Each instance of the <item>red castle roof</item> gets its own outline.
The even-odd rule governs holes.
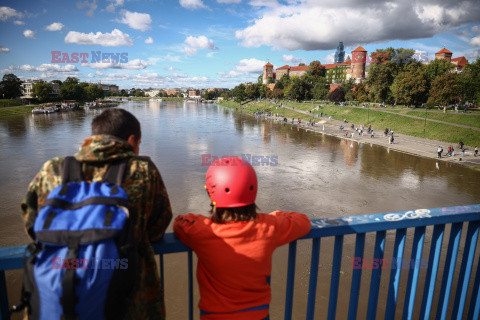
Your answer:
[[[295,67],[290,67],[290,70],[293,71],[300,71],[308,69],[308,66],[293,66]]]
[[[364,49],[364,48],[360,46],[358,47],[354,50],[351,52],[366,52],[368,51]]]
[[[468,63],[468,60],[463,56],[461,57],[459,57],[451,59],[451,62],[458,64],[456,65],[462,68]]]
[[[284,65],[284,66],[277,68],[277,70],[284,69],[288,69],[292,68],[288,65]]]
[[[443,48],[443,49],[437,52],[436,54],[444,53],[451,54],[453,53],[445,48]]]

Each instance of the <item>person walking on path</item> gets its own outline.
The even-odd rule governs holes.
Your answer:
[[[139,156],[139,149],[141,141],[141,130],[139,121],[130,112],[117,108],[112,108],[104,111],[92,120],[92,136],[85,139],[78,153],[74,156],[76,161],[81,162],[84,182],[102,181],[108,169],[117,161],[126,160],[126,166],[121,187],[128,195],[128,210],[134,229],[134,238],[139,256],[141,267],[133,290],[129,294],[129,299],[132,303],[125,305],[124,319],[165,319],[165,308],[160,276],[157,267],[151,242],[160,240],[172,218],[172,212],[167,191],[159,171],[150,158],[145,156]],[[21,205],[21,213],[27,234],[35,240],[34,226],[39,209],[43,207],[49,193],[62,184],[62,171],[65,157],[56,157],[46,162],[30,184]],[[119,307],[125,302],[116,301]]]
[[[438,158],[442,158],[441,157],[443,150],[441,146],[439,146],[437,150],[438,156]]]
[[[474,156],[476,157],[478,154],[478,148],[479,147],[475,146],[474,151]]]

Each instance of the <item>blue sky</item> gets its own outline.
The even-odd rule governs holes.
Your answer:
[[[6,73],[14,73],[22,79],[64,80],[67,76],[74,76],[89,82],[116,83],[122,88],[232,87],[242,82],[255,81],[262,71],[262,67],[268,60],[277,67],[319,60],[323,63],[332,63],[336,45],[341,41],[345,43],[347,54],[360,44],[370,52],[378,48],[403,47],[427,52],[430,57],[444,46],[452,52],[454,57],[464,56],[471,61],[480,55],[480,7],[477,0],[466,1],[448,0],[402,0],[391,2],[376,0],[299,0],[168,0],[164,1],[106,0],[40,1],[0,1],[0,76]],[[92,63],[92,51],[128,55],[128,63],[107,61]],[[52,51],[59,51],[71,58],[73,53],[88,53],[87,63],[73,61],[61,63],[52,62]]]

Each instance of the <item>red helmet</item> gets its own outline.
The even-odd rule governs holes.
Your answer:
[[[226,157],[218,160],[211,164],[206,174],[206,183],[205,188],[209,195],[213,205],[220,208],[226,208],[241,207],[253,204],[255,202],[257,190],[257,178],[254,168],[248,162],[237,157]]]

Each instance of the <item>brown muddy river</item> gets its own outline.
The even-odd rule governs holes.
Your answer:
[[[167,188],[175,215],[187,213],[206,213],[209,208],[209,200],[203,186],[207,168],[202,161],[202,155],[220,156],[229,155],[263,157],[255,167],[259,181],[257,204],[261,212],[269,212],[277,209],[307,213],[312,219],[374,213],[379,213],[480,203],[480,171],[405,154],[368,144],[357,144],[267,120],[257,119],[249,115],[241,114],[210,104],[129,102],[121,105],[140,120],[142,127],[141,154],[150,156],[160,170]],[[44,162],[53,157],[71,155],[77,151],[85,137],[90,136],[90,123],[97,111],[75,112],[0,118],[0,246],[14,246],[28,243],[19,214],[19,205],[29,183]],[[168,319],[185,319],[187,312],[186,254],[174,254],[165,257],[166,271],[166,302]],[[301,241],[298,248],[294,319],[304,319],[306,310],[306,292],[308,287],[310,242]],[[271,319],[283,319],[287,246],[275,252],[272,277],[273,295]],[[322,240],[316,318],[325,319],[328,301],[329,276],[333,241]],[[347,280],[341,279],[340,286],[345,285],[345,289],[340,292],[337,319],[346,318],[349,290],[348,276],[351,272],[352,249],[344,250],[342,267]],[[20,291],[20,271],[7,272],[10,303],[15,302]],[[354,237],[345,237],[345,247],[354,245]],[[366,255],[372,252],[368,245],[375,239],[367,237]],[[366,311],[360,300],[359,317]]]

